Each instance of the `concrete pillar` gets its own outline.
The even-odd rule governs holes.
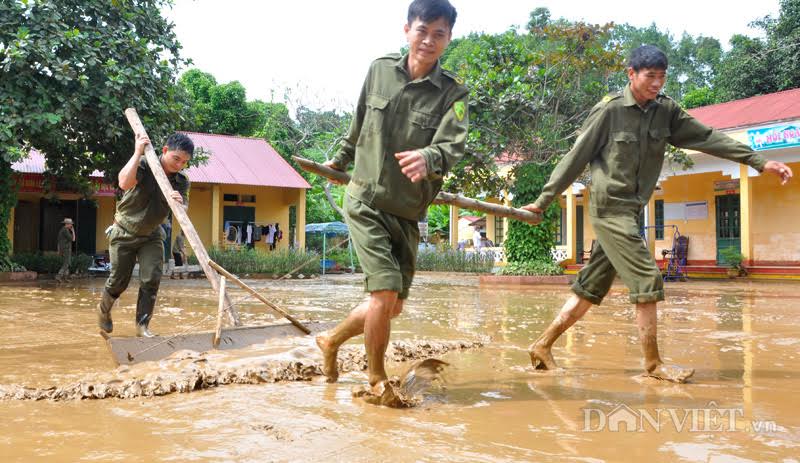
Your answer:
[[[458,246],[459,236],[458,228],[459,212],[460,209],[456,206],[451,205],[449,206],[450,216],[449,230],[450,238],[450,244],[452,249],[457,249]]]
[[[494,243],[497,243],[496,235],[495,220],[495,216],[487,213],[486,218],[486,237]]]
[[[211,224],[211,246],[220,246],[222,230],[221,216],[222,206],[222,199],[221,186],[217,184],[212,185]]]
[[[305,230],[306,222],[306,189],[299,189],[299,196],[296,213],[297,217],[296,218],[297,225],[296,234],[296,238],[298,245],[298,249],[305,249],[305,242],[306,234]]]
[[[741,253],[744,257],[743,261],[743,265],[752,265],[755,259],[754,253],[752,231],[751,221],[752,199],[753,194],[752,189],[753,185],[750,179],[747,165],[740,165],[740,229]]]
[[[645,225],[651,228],[646,228],[646,238],[649,251],[651,255],[655,257],[655,250],[656,232],[655,228],[652,228],[655,224],[655,199],[652,195],[647,205],[645,212]]]
[[[566,189],[566,242],[567,252],[566,261],[569,263],[576,263],[578,258],[577,253],[577,235],[576,198],[571,185]]]
[[[10,212],[10,216],[8,224],[7,234],[10,245],[11,252],[13,253],[14,239],[15,214],[15,208],[12,208]]]

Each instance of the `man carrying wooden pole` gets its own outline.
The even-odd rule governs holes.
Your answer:
[[[164,231],[160,225],[168,215],[170,208],[167,200],[162,193],[151,168],[143,157],[146,146],[151,143],[146,134],[137,133],[134,154],[120,172],[118,176],[119,186],[125,193],[117,205],[114,223],[108,235],[112,270],[106,282],[98,309],[98,323],[101,330],[110,334],[113,329],[111,310],[115,302],[128,287],[135,264],[139,262],[140,285],[135,319],[137,337],[152,337],[149,327],[162,275]],[[194,144],[185,134],[175,133],[170,136],[162,150],[160,162],[173,190],[170,195],[172,200],[188,208],[188,193],[190,182],[187,176],[181,172],[193,155]]]
[[[353,178],[348,184],[344,210],[353,243],[365,275],[365,290],[371,294],[335,328],[318,336],[317,343],[324,355],[323,372],[331,382],[338,379],[338,349],[346,340],[364,333],[367,356],[369,384],[379,396],[388,378],[383,359],[389,340],[391,319],[401,313],[414,276],[419,233],[417,224],[441,188],[444,176],[463,155],[468,125],[467,103],[468,91],[457,76],[441,68],[439,59],[449,43],[456,16],[455,8],[446,0],[416,0],[410,5],[404,30],[409,44],[407,55],[388,55],[374,61],[367,74],[349,132],[336,155],[326,166],[343,171],[354,162]]]

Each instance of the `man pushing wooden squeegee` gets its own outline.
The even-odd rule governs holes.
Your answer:
[[[136,148],[134,154],[120,173],[119,180],[120,186],[126,193],[118,204],[114,224],[109,237],[112,263],[112,271],[98,307],[99,325],[103,333],[110,333],[113,329],[110,313],[113,304],[128,284],[135,260],[138,256],[142,281],[137,308],[137,336],[151,337],[148,326],[153,310],[161,274],[161,261],[163,254],[163,242],[160,225],[171,209],[177,219],[199,262],[215,291],[219,293],[219,276],[212,266],[207,252],[186,212],[189,178],[180,172],[192,156],[194,147],[190,139],[182,134],[174,134],[169,138],[160,158],[156,155],[138,115],[132,107],[124,111],[136,136]],[[295,327],[305,334],[311,333],[308,328],[281,310],[268,303],[273,310],[290,320]],[[228,313],[235,327],[241,325],[237,312],[226,293]],[[236,278],[235,283],[254,293]]]

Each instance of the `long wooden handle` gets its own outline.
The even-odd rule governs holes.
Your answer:
[[[151,143],[145,147],[145,158],[170,208],[177,219],[200,264],[203,269],[215,292],[219,293],[219,275],[207,264],[210,259],[207,252],[183,206],[171,197],[173,190]],[[135,109],[129,107],[124,113],[135,134],[148,135]],[[241,322],[238,313],[226,294],[227,304],[230,309],[228,313],[234,326],[240,326]]]
[[[219,293],[218,310],[217,322],[214,335],[212,340],[212,344],[214,348],[218,348],[220,344],[224,313],[225,313],[226,279],[224,276],[221,276],[219,285],[220,289]]]
[[[272,303],[248,285],[226,270],[214,261],[209,260],[209,265],[219,272],[223,276],[232,281],[238,285],[250,294],[258,299],[279,314],[287,319],[296,327],[306,334],[311,334],[311,330],[304,325],[289,314]]]
[[[541,213],[536,213],[521,209],[486,202],[454,194],[443,192],[439,192],[433,202],[435,204],[441,204],[454,205],[466,209],[484,212],[499,217],[509,218],[525,222],[534,225],[539,224],[542,219]],[[348,183],[351,177],[345,172],[340,171],[308,159],[293,155],[293,159],[297,162],[300,167],[307,171],[341,183]]]

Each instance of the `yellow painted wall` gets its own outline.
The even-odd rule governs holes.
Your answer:
[[[800,262],[800,183],[797,178],[800,174],[800,163],[789,164],[796,177],[787,185],[781,186],[777,177],[769,174],[756,177],[750,179],[753,184],[753,200],[751,216],[751,221],[754,255],[755,261],[769,261],[774,262],[787,261]]]
[[[589,213],[589,193],[588,188],[583,190],[582,191],[582,198],[576,198],[576,205],[580,205],[583,206],[583,247],[584,251],[590,251],[592,248],[592,242],[596,239],[596,235],[592,227],[591,219]]]
[[[298,208],[298,241],[304,244],[304,224],[300,223],[301,208],[303,212],[303,223],[305,204],[303,200],[306,190],[270,187],[260,187],[240,185],[220,185],[220,194],[255,195],[256,199],[255,203],[240,203],[221,200],[218,211],[220,218],[224,218],[224,206],[238,206],[255,207],[255,222],[261,224],[278,223],[283,233],[283,238],[277,245],[277,249],[284,249],[290,247],[288,230],[289,224],[289,207],[295,204]],[[224,220],[221,221],[219,230],[212,230],[212,184],[196,183],[192,185],[190,196],[189,215],[203,243],[210,247],[213,234],[223,235]],[[257,249],[266,248],[266,243],[263,239],[255,244]]]
[[[105,232],[108,227],[113,224],[113,220],[116,206],[116,201],[114,197],[99,197],[95,199],[97,203],[96,228],[96,241],[95,248],[97,253],[101,253],[109,248],[109,244]]]
[[[679,202],[693,202],[706,201],[708,208],[708,216],[706,220],[665,220],[665,225],[677,225],[680,234],[689,236],[689,247],[688,260],[716,261],[716,236],[715,197],[726,193],[714,191],[714,182],[731,180],[730,176],[724,175],[720,172],[712,172],[693,175],[674,176],[668,178],[660,184],[664,195],[657,199],[663,199],[665,204]],[[662,249],[671,249],[674,229],[665,227],[664,240],[656,240],[655,256],[660,259]]]
[[[190,189],[188,214],[201,240],[207,247],[211,247],[212,239],[211,214],[212,214],[212,186],[208,184],[201,184],[193,183]],[[173,228],[173,235],[179,232],[180,227],[174,219]],[[185,247],[187,253],[192,253],[191,248],[188,244]],[[221,237],[222,230],[218,231]]]

